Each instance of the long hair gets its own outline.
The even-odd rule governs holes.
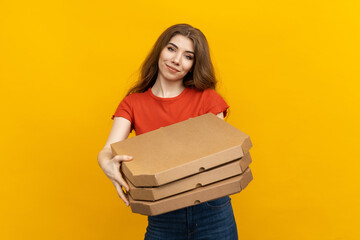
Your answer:
[[[187,24],[176,24],[168,28],[159,36],[152,49],[144,61],[141,66],[141,73],[138,80],[132,88],[128,91],[127,95],[138,92],[139,93],[144,92],[154,85],[157,77],[159,68],[158,63],[161,51],[165,48],[173,36],[180,34],[188,38],[193,41],[195,55],[192,69],[183,78],[184,87],[195,88],[199,90],[204,90],[208,88],[215,89],[217,81],[214,72],[214,68],[210,56],[209,46],[206,38],[200,30]]]

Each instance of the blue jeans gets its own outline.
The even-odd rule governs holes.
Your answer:
[[[213,240],[237,240],[238,238],[237,228],[234,216],[230,196],[225,197],[203,203],[193,206],[177,210],[167,213],[155,216],[148,216],[148,225],[145,236],[145,240]]]

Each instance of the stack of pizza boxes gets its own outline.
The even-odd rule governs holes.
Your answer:
[[[237,193],[244,189],[252,179],[252,174],[248,166],[252,162],[248,151],[252,146],[250,139],[247,135],[212,113],[199,116],[149,132],[112,144],[111,147],[114,155],[129,155],[134,157],[132,161],[122,163],[121,170],[123,176],[129,185],[130,189],[128,193],[131,208],[133,212],[145,215],[156,215],[183,208]]]

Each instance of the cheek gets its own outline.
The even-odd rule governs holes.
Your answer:
[[[191,68],[193,64],[193,62],[191,61],[186,61],[185,63],[184,61],[183,67],[185,71],[189,71]]]
[[[160,56],[160,59],[165,60],[169,60],[167,59],[171,58],[171,54],[169,52],[163,51]]]
[[[161,66],[163,65],[163,62],[167,60],[166,54],[164,52],[160,54],[158,62],[158,65]]]

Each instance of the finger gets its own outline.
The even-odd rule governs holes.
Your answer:
[[[119,196],[124,202],[127,206],[129,206],[129,202],[126,196],[121,187],[117,182],[113,182],[114,185],[117,191]]]
[[[127,183],[121,176],[120,172],[116,172],[115,176],[114,177],[115,181],[121,186],[122,186],[127,190],[125,191],[129,191],[129,187]]]
[[[117,155],[112,159],[117,162],[125,161],[129,161],[133,159],[133,157],[128,155]]]

